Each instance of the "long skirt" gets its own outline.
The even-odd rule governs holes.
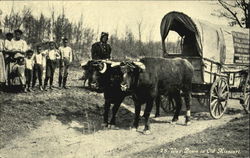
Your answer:
[[[26,84],[25,71],[25,66],[23,65],[15,64],[12,68],[10,75],[10,80],[13,82],[10,84],[15,85],[20,85],[24,86]]]
[[[6,81],[6,76],[7,78],[6,73],[5,64],[4,57],[2,52],[0,52],[0,83],[5,83]]]

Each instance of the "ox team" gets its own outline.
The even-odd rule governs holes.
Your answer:
[[[129,60],[123,61],[111,61],[111,46],[107,43],[108,39],[108,33],[102,32],[100,40],[92,45],[91,53],[92,59],[82,66],[85,71],[83,78],[88,81],[89,86],[96,89],[100,92],[104,93],[104,100],[105,98],[104,109],[103,126],[118,129],[116,125],[116,114],[122,102],[126,96],[131,95],[133,99],[135,107],[135,114],[133,126],[134,131],[138,128],[141,108],[142,104],[146,103],[146,107],[144,113],[145,121],[144,134],[150,134],[150,129],[149,118],[154,102],[157,108],[155,116],[159,116],[160,95],[169,95],[173,96],[177,106],[172,121],[174,123],[178,120],[182,104],[181,99],[181,90],[183,93],[186,106],[186,117],[185,121],[187,125],[190,124],[190,104],[192,79],[194,70],[191,64],[186,59],[171,59],[147,57],[143,58],[138,61],[133,61]],[[59,64],[59,87],[67,88],[66,83],[68,75],[68,68],[73,59],[72,49],[67,44],[69,39],[63,38],[63,46],[57,48],[55,42],[49,42],[49,48],[43,52],[40,44],[36,48],[36,52],[34,55],[32,50],[28,50],[26,42],[21,40],[22,30],[15,30],[15,39],[11,39],[11,33],[6,34],[6,39],[2,42],[0,51],[4,54],[5,59],[4,70],[1,65],[1,82],[5,82],[10,87],[16,79],[20,82],[24,92],[33,91],[30,87],[31,83],[31,76],[33,76],[32,88],[34,88],[37,78],[39,81],[39,90],[46,90],[49,81],[49,88],[53,90],[53,81],[55,69]],[[114,104],[112,111],[112,117],[110,122],[108,116],[111,104]],[[45,77],[44,84],[42,87],[42,76],[45,68]],[[5,72],[7,78],[2,77]]]
[[[105,127],[116,128],[115,120],[116,114],[124,98],[129,95],[132,95],[135,107],[135,116],[132,130],[133,129],[137,131],[139,123],[139,118],[142,104],[146,103],[146,107],[144,113],[145,121],[144,134],[149,134],[150,132],[149,118],[154,102],[156,103],[156,116],[159,116],[160,95],[164,95],[166,96],[171,95],[175,101],[177,106],[172,121],[174,123],[178,121],[182,105],[181,98],[181,91],[183,92],[186,108],[186,117],[185,121],[186,125],[190,124],[190,107],[192,83],[194,69],[191,63],[184,59],[176,58],[178,59],[171,59],[147,57],[140,59],[140,61],[122,61],[122,62],[107,60],[103,59],[110,59],[110,53],[111,49],[102,49],[104,44],[106,44],[108,38],[108,34],[102,33],[101,39],[99,43],[92,46],[92,60],[88,61],[83,67],[86,75],[90,82],[89,86],[92,86],[100,91],[104,93],[104,100],[105,98],[103,124]],[[108,120],[108,115],[110,107],[110,104],[114,104],[112,111],[112,117],[110,123]],[[97,54],[101,52],[103,54],[99,56]],[[96,46],[100,47],[97,49],[93,47]],[[98,52],[94,51],[98,50]]]

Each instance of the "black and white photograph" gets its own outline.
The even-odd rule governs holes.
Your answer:
[[[37,0],[0,0],[0,158],[196,158],[249,158],[250,134],[249,130],[250,64],[250,21],[249,16],[250,4],[249,0],[110,0],[96,0],[92,1],[82,0]]]

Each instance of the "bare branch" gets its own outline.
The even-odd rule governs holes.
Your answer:
[[[232,4],[225,2],[227,1],[219,0],[220,1],[226,5],[230,7],[236,8],[237,6],[237,4],[232,5]]]
[[[224,9],[226,9],[230,14],[231,12],[231,15],[236,19],[234,19],[238,24],[240,27],[243,27],[240,21],[237,16],[237,12],[233,12],[226,4],[228,4],[221,0],[218,0],[220,4],[221,4]]]

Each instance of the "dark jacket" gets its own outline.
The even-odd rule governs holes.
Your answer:
[[[96,60],[101,59],[110,59],[111,55],[111,47],[110,45],[106,43],[97,42],[92,45],[91,53],[92,59]]]

